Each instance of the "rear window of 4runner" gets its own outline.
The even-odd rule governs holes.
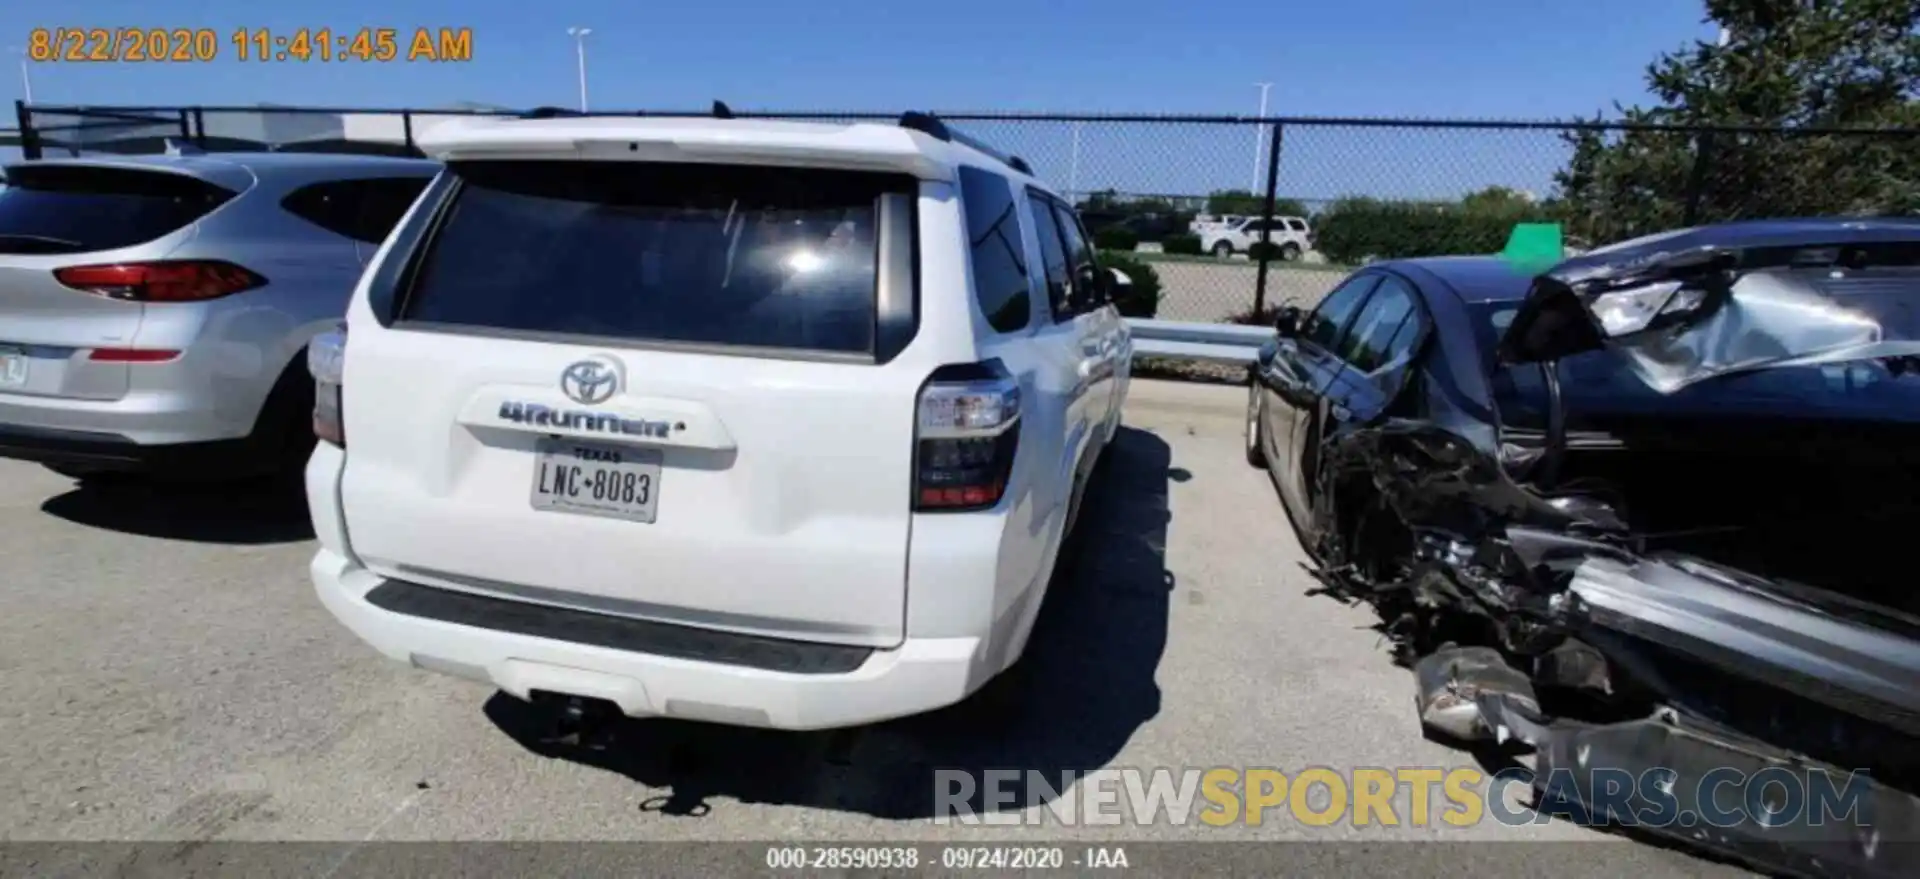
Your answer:
[[[887,192],[913,192],[911,179],[872,172],[708,164],[560,161],[481,161],[450,164],[461,183],[437,231],[429,238],[399,315],[403,320],[538,334],[852,353],[874,351],[879,254],[877,201]]]

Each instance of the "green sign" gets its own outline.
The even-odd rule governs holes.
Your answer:
[[[1519,223],[1514,227],[1506,247],[1500,255],[1518,271],[1528,274],[1536,274],[1547,270],[1562,261],[1565,257],[1561,226],[1556,223]]]

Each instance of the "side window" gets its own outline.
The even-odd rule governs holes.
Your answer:
[[[1304,321],[1300,336],[1330,351],[1337,350],[1335,344],[1342,330],[1380,278],[1377,274],[1355,275],[1325,296],[1321,302]]]
[[[1076,314],[1092,310],[1105,305],[1104,286],[1100,281],[1098,265],[1083,226],[1070,208],[1056,202],[1055,207],[1057,219],[1063,234],[1071,269],[1069,277],[1069,303]]]
[[[344,237],[353,237],[354,222],[359,210],[358,190],[351,188],[352,181],[331,181],[304,186],[287,195],[280,203],[283,209],[317,226]]]
[[[1305,231],[1307,227],[1303,220],[1296,218],[1291,218],[1287,220],[1287,227],[1295,232]]]
[[[974,295],[990,326],[1001,332],[1012,332],[1028,326],[1031,312],[1028,270],[1023,251],[1020,215],[1010,182],[1004,176],[969,166],[961,166],[960,176],[971,254]]]
[[[1040,247],[1049,304],[1056,320],[1072,315],[1068,305],[1069,281],[1069,263],[1058,222],[1048,201],[1029,193],[1028,200],[1035,222]]]
[[[378,179],[345,180],[311,184],[296,190],[282,200],[282,207],[291,213],[338,235],[371,244],[381,244],[428,182],[428,178],[382,178]]]
[[[1371,374],[1392,363],[1399,357],[1408,353],[1417,337],[1419,322],[1415,294],[1402,279],[1388,276],[1383,278],[1346,333],[1341,337],[1340,356],[1355,369]]]

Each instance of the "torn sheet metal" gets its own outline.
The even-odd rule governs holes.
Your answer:
[[[1920,303],[1920,274],[1803,270],[1749,272],[1738,279],[1719,308],[1709,308],[1706,294],[1666,282],[1603,295],[1594,307],[1651,290],[1663,296],[1660,314],[1706,309],[1704,316],[1692,317],[1667,328],[1610,340],[1608,344],[1623,354],[1641,380],[1656,391],[1669,394],[1696,383],[1729,374],[1759,369],[1871,360],[1884,361],[1920,357],[1920,331],[1914,306]],[[1631,326],[1636,317],[1611,318],[1617,327]]]
[[[1730,226],[1680,232],[1627,243],[1572,259],[1537,277],[1525,303],[1500,342],[1500,356],[1508,363],[1550,361],[1604,346],[1621,352],[1644,383],[1664,394],[1719,376],[1760,369],[1877,360],[1896,372],[1913,367],[1920,351],[1920,222],[1890,221],[1828,222],[1810,239],[1805,224]]]

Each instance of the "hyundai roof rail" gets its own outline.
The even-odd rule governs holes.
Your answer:
[[[1032,169],[1025,160],[1018,156],[1006,153],[963,133],[954,130],[932,113],[909,111],[901,116],[898,123],[900,127],[923,132],[939,140],[962,144],[1001,161],[1020,173],[1032,175]]]

